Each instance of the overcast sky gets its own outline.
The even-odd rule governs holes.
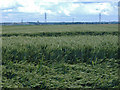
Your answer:
[[[102,15],[102,21],[118,21],[118,1],[120,0],[0,0],[0,11],[2,15],[2,17],[0,17],[0,22],[2,19],[2,22],[19,22],[23,19],[24,23],[25,22],[29,21],[27,22],[36,21],[43,22],[45,21],[44,17],[45,11],[47,14],[47,21],[51,22],[52,21],[58,21],[63,22],[68,21],[72,22],[73,20],[77,22],[78,21],[99,21],[99,19],[98,17],[100,12]]]

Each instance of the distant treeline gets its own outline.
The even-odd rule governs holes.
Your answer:
[[[119,24],[119,22],[25,22],[17,23],[13,23],[9,22],[11,23],[0,23],[0,25],[62,25],[75,24]]]

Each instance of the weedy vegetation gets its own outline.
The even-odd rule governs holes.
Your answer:
[[[108,24],[104,25],[53,25],[21,26],[3,26],[2,43],[2,87],[9,88],[45,88],[43,89],[50,88],[119,88],[120,83],[119,85],[118,71],[119,67],[118,62],[119,61],[118,56],[118,29],[117,25],[112,25]]]

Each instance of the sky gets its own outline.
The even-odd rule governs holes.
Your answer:
[[[84,22],[98,22],[99,20],[99,13],[101,13],[101,21],[118,21],[118,1],[120,0],[0,0],[0,22],[21,22],[23,19],[23,22],[35,22],[39,21],[40,22],[44,22],[45,20],[45,12],[47,15],[47,22]]]

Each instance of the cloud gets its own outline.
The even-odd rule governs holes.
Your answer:
[[[6,13],[6,15],[10,13],[16,12],[17,14],[17,11],[20,15],[24,15],[23,14],[27,16],[29,14],[33,14],[44,15],[45,11],[46,12],[48,16],[52,16],[54,17],[58,16],[61,17],[59,16],[66,17],[80,17],[82,15],[98,15],[101,11],[102,15],[113,15],[113,14],[117,15],[117,2],[120,0],[98,0],[100,1],[96,0],[0,0],[0,10],[4,13]],[[11,16],[13,15],[7,15],[9,16],[5,16],[9,18],[10,17],[15,18]],[[17,17],[17,16],[18,15],[14,16]],[[3,16],[4,18],[4,15]]]
[[[3,12],[12,12],[14,10],[10,9],[6,9],[8,10],[3,10]]]
[[[36,4],[43,5],[50,5],[51,3],[56,4],[63,2],[70,2],[68,3],[72,2],[70,3],[77,2],[83,2],[81,3],[86,2],[92,2],[93,3],[100,2],[104,3],[102,2],[117,2],[120,0],[0,0],[0,8],[7,8],[13,6],[20,5],[25,6],[38,5]]]
[[[0,9],[2,9],[12,7],[16,5],[16,0],[0,0]]]
[[[91,14],[95,14],[102,13],[102,14],[109,15],[113,10],[113,8],[111,4],[109,3],[93,3],[91,4],[85,4],[87,5],[83,4],[82,7],[84,12],[85,10],[85,13]]]
[[[64,2],[118,2],[120,0],[37,0],[35,1],[44,2],[51,2],[55,3]]]
[[[82,0],[46,0],[48,1],[44,0],[0,0],[1,5],[0,8],[4,9],[6,9],[2,11],[5,12],[11,12],[16,10],[16,12],[34,13],[38,13],[42,14],[46,12],[49,14],[53,15],[60,14],[58,13],[64,14],[68,16],[75,11],[82,10],[78,12],[82,13],[82,11],[85,15],[86,13],[91,14],[97,14],[97,13],[101,12],[106,15],[109,15],[113,10],[115,6],[114,4],[113,7],[111,3],[108,3],[111,1],[112,3],[112,0],[100,0],[100,2],[103,2],[101,3],[94,3],[99,1],[96,0],[84,0],[86,1]],[[11,11],[11,7],[13,7],[14,10],[12,10]],[[119,0],[114,0],[114,2],[117,1]],[[88,3],[89,2],[95,2],[93,3]],[[86,2],[86,3],[82,3],[82,2]],[[77,3],[74,3],[75,2]]]
[[[73,15],[82,15],[80,14],[85,15],[95,15],[99,13],[101,13],[105,15],[109,15],[113,13],[115,9],[116,10],[118,8],[113,7],[111,3],[67,3],[69,4],[61,5],[60,6],[58,9],[58,12],[61,13],[63,13],[68,16]]]
[[[63,13],[68,16],[70,16],[70,14],[74,12],[74,10],[78,8],[79,10],[80,4],[68,3],[61,3],[57,11],[61,13]]]

